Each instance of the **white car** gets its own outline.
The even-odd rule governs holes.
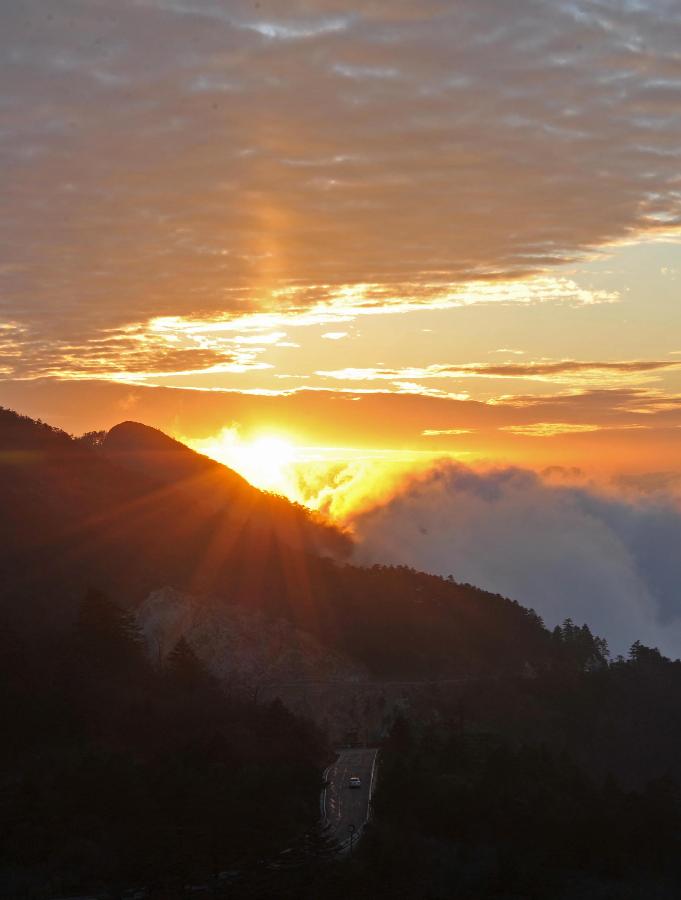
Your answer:
[[[361,788],[361,779],[356,776],[351,776],[349,779],[349,788]]]

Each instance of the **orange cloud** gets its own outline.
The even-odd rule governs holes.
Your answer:
[[[665,370],[681,368],[681,363],[673,360],[593,361],[561,360],[493,365],[475,363],[456,365],[433,364],[428,366],[397,369],[385,368],[362,368],[348,367],[343,369],[327,371],[321,370],[314,373],[322,377],[349,382],[383,380],[394,382],[398,379],[456,379],[469,377],[501,379],[506,378],[560,383],[601,382],[612,380],[620,384],[624,375],[629,380],[641,380],[641,376]]]
[[[29,15],[12,2],[0,7],[0,59],[5,59],[2,168],[6,182],[0,236],[3,321],[18,322],[25,359],[9,367],[20,376],[78,373],[78,359],[89,354],[86,371],[97,372],[97,341],[112,330],[151,323],[155,318],[225,319],[315,310],[336,323],[344,308],[350,315],[484,302],[538,302],[552,296],[583,304],[617,300],[617,291],[531,281],[594,250],[638,237],[677,233],[681,217],[676,150],[681,139],[674,77],[681,27],[663,0],[641,3],[490,3],[402,2],[337,3],[326,0],[280,4],[143,3],[119,0],[114,21],[102,17],[98,5],[85,4],[75,18],[64,8],[49,16]],[[182,371],[211,360],[195,356],[175,362]],[[119,371],[119,362],[104,361],[99,372]],[[171,356],[164,353],[157,366],[165,372]]]
[[[499,430],[510,432],[514,434],[535,437],[553,437],[557,435],[572,434],[579,434],[600,431],[613,428],[628,429],[645,428],[646,426],[639,424],[632,424],[620,426],[611,426],[582,423],[548,422],[540,422],[535,424],[502,426]]]

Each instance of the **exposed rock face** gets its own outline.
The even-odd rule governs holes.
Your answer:
[[[255,694],[266,687],[269,698],[278,683],[307,682],[357,682],[366,680],[367,674],[362,667],[322,645],[312,636],[283,619],[273,620],[244,606],[227,603],[224,599],[210,596],[195,596],[167,587],[151,592],[138,611],[138,622],[147,642],[150,654],[162,662],[183,636],[198,657],[230,691]]]
[[[143,633],[151,656],[162,663],[181,638],[185,639],[198,657],[231,694],[264,702],[279,699],[294,712],[312,719],[337,743],[352,741],[376,741],[387,733],[396,713],[409,708],[418,709],[425,720],[436,718],[441,699],[436,685],[423,682],[374,681],[363,667],[322,645],[312,636],[285,619],[272,620],[259,612],[214,596],[198,596],[166,587],[152,592],[141,605],[138,614],[138,623]]]

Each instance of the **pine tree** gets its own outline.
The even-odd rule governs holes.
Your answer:
[[[170,678],[183,687],[192,689],[210,682],[212,678],[185,638],[181,637],[178,642],[168,656],[166,662],[167,672]]]
[[[141,649],[142,637],[133,614],[117,605],[103,592],[91,587],[86,593],[80,604],[76,626],[76,646],[81,658],[99,667],[112,667],[129,666],[141,660],[142,654]]]

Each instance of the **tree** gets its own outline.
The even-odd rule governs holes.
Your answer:
[[[211,676],[194,652],[186,639],[182,636],[169,654],[166,661],[167,672],[170,678],[184,688],[195,689],[206,685],[212,681]]]
[[[606,640],[593,635],[586,624],[579,626],[575,625],[571,619],[567,618],[562,625],[556,626],[551,635],[557,644],[564,661],[581,672],[593,671],[606,667],[608,662],[609,652]]]
[[[142,637],[133,614],[111,601],[106,594],[96,588],[90,588],[83,597],[79,607],[76,628],[76,644],[81,656],[100,666],[113,666],[117,668],[140,660]]]
[[[638,639],[631,647],[629,653],[629,658],[631,662],[639,666],[654,667],[671,662],[668,658],[663,656],[658,648],[650,648],[645,645]]]
[[[93,431],[87,432],[75,439],[77,443],[78,443],[93,449],[97,449],[102,445],[107,434],[106,430],[101,430],[99,431]]]

